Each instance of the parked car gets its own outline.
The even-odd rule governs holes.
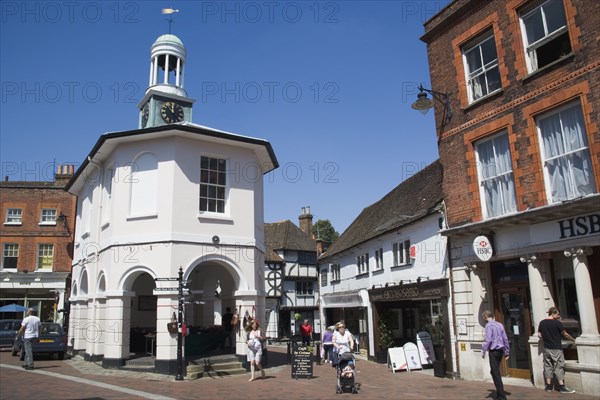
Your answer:
[[[4,320],[0,320],[0,347],[11,347],[16,337],[17,332],[20,328],[22,320],[16,319],[6,319]]]
[[[63,361],[67,346],[67,338],[60,324],[47,322],[41,322],[40,335],[39,340],[33,342],[32,349],[34,355],[36,354],[43,353],[56,354],[58,359]],[[24,361],[24,351],[22,339],[23,338],[19,337],[14,340],[12,351],[12,355],[15,356],[20,353],[20,359]]]

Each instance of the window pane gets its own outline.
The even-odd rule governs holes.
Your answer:
[[[479,50],[479,46],[478,46],[473,49],[467,52],[466,55],[468,67],[468,71],[471,75],[477,72],[482,66],[481,58]]]
[[[481,49],[483,61],[483,64],[486,65],[493,61],[495,61],[497,58],[495,43],[493,37],[484,41],[481,45]]]
[[[487,84],[489,92],[492,92],[501,88],[500,77],[499,70],[497,66],[492,69],[488,70],[487,74],[486,75],[487,80]]]
[[[545,36],[543,21],[540,8],[536,10],[525,18],[523,20],[526,30],[527,40],[529,44],[533,43]]]
[[[563,5],[561,0],[552,0],[544,5],[543,8],[544,15],[545,15],[548,33],[551,33],[562,27],[566,25],[565,20],[566,22]]]

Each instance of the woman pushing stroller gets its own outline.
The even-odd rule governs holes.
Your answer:
[[[332,342],[333,342],[335,355],[334,358],[334,365],[337,369],[337,378],[336,393],[350,392],[357,393],[358,389],[354,379],[355,365],[354,357],[352,351],[354,344],[353,337],[350,332],[346,331],[344,323],[339,323],[337,332],[334,334]]]

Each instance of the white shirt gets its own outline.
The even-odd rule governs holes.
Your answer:
[[[37,316],[31,315],[23,319],[21,325],[25,327],[23,335],[25,339],[37,338],[39,333],[40,324],[40,320]]]

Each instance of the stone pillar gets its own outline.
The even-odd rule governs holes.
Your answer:
[[[131,302],[131,297],[135,297],[135,292],[122,291],[106,292],[106,332],[104,357],[102,361],[103,367],[110,368],[117,368],[125,364],[125,360],[129,357]]]
[[[528,340],[529,344],[534,382],[535,387],[545,387],[545,382],[543,374],[543,355],[539,348],[539,343],[540,339],[537,335],[537,327],[540,321],[547,317],[546,302],[544,291],[545,281],[544,283],[545,268],[548,263],[546,260],[540,260],[538,255],[531,254],[520,257],[521,262],[527,263],[528,267],[529,286],[533,319],[531,323],[533,331]]]
[[[591,281],[588,267],[587,256],[592,254],[591,248],[574,248],[563,251],[565,256],[572,258],[573,264],[577,296],[582,334],[576,340],[578,359],[578,366],[580,369],[582,388],[583,394],[593,394],[598,395],[600,392],[600,370],[598,367],[600,364],[600,337],[597,326],[597,318],[595,312]]]

